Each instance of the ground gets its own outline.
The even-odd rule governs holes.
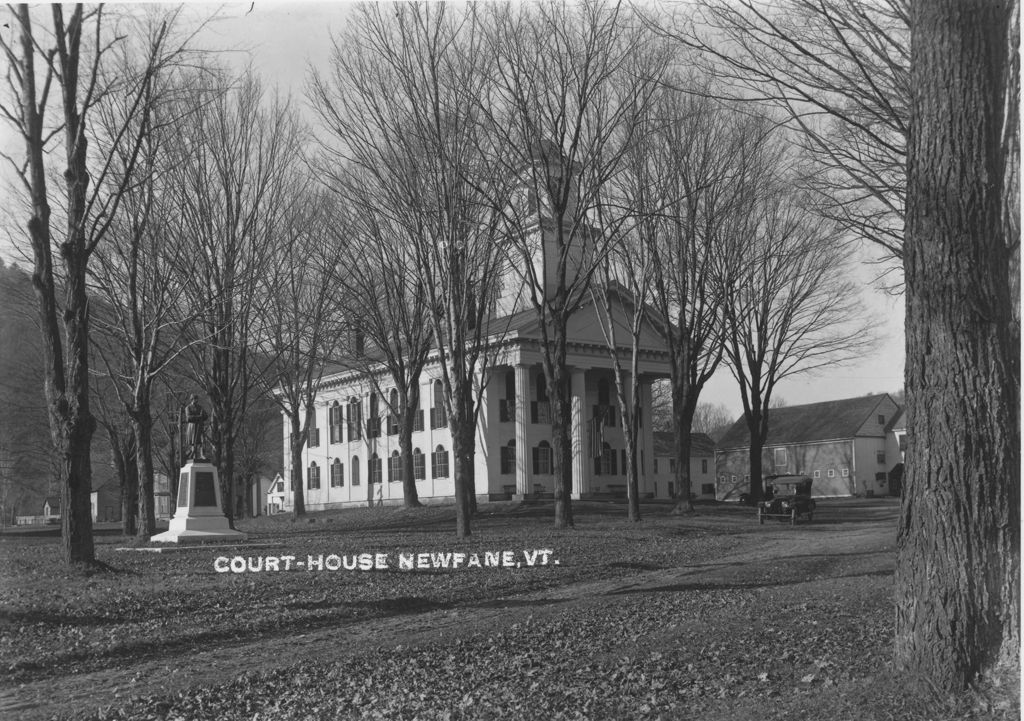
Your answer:
[[[456,540],[452,508],[363,509],[317,514],[297,522],[280,517],[240,523],[254,545],[240,549],[197,548],[160,554],[118,550],[126,540],[115,535],[99,535],[97,556],[108,567],[90,575],[61,570],[54,537],[6,534],[0,543],[0,718],[277,719],[324,718],[501,718],[894,719],[1019,718],[1017,688],[935,701],[908,698],[891,671],[892,587],[897,502],[893,499],[821,500],[812,523],[758,525],[753,510],[733,504],[702,504],[694,515],[672,515],[669,505],[645,504],[643,522],[630,524],[620,503],[578,503],[575,530],[555,531],[551,505],[490,504],[482,507],[471,541]],[[387,570],[303,570],[220,573],[230,558],[353,556],[387,553]],[[485,554],[511,550],[518,567],[398,569],[398,554],[435,553],[426,564],[440,563],[446,553]],[[523,551],[550,550],[546,565]]]

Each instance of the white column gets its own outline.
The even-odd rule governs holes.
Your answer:
[[[586,485],[587,475],[586,471],[587,465],[584,460],[586,443],[584,422],[585,380],[585,369],[572,369],[571,374],[571,435],[572,457],[572,499],[579,499],[581,494],[589,489]]]
[[[515,426],[516,460],[515,476],[516,480],[516,495],[520,496],[530,493],[530,480],[532,457],[531,450],[528,444],[527,423],[529,418],[530,398],[529,367],[518,363],[514,368],[515,386]]]

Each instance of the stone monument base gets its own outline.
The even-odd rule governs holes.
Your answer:
[[[170,521],[168,531],[152,536],[149,541],[159,543],[194,543],[212,540],[238,540],[246,538],[245,534],[230,528],[228,520],[221,510],[221,495],[216,466],[204,461],[190,461],[181,469],[175,515]]]

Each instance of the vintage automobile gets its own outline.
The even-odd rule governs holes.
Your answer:
[[[758,520],[763,525],[766,517],[773,517],[787,519],[794,525],[800,516],[805,516],[808,521],[812,521],[816,503],[811,497],[812,479],[806,476],[796,475],[778,475],[765,477],[765,500],[758,502]]]

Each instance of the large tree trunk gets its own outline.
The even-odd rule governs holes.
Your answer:
[[[568,373],[566,367],[566,324],[564,319],[553,324],[552,339],[551,368],[545,368],[548,384],[551,409],[552,439],[552,450],[554,462],[554,489],[555,528],[574,527],[571,499],[572,487],[572,446],[571,431],[572,415]]]
[[[399,443],[402,462],[403,506],[407,508],[416,508],[422,505],[418,499],[418,494],[412,461],[413,444],[412,440],[414,419],[417,413],[419,404],[417,382],[413,382],[413,391],[408,394],[406,404],[403,410],[403,415],[399,430]]]
[[[751,502],[755,503],[763,499],[763,449],[767,434],[767,409],[758,410],[754,408],[746,417],[750,437],[749,460],[749,497]]]
[[[474,428],[462,418],[457,427],[453,424],[452,432],[453,464],[457,519],[457,536],[461,538],[469,537],[471,533],[471,521],[473,510],[471,502],[471,489],[473,469],[474,441]]]
[[[1018,268],[1019,219],[1014,177],[1019,168],[1018,120],[1017,3],[918,0],[912,8],[912,129],[908,165],[908,205],[904,263],[906,286],[906,378],[908,437],[896,576],[896,664],[923,688],[961,689],[984,675],[1019,671],[1020,613],[1020,532],[1019,319],[1012,287]]]
[[[298,409],[291,409],[288,414],[290,426],[290,440],[289,447],[291,471],[290,481],[293,491],[293,515],[297,518],[305,515],[304,489],[302,483],[302,472],[303,468],[302,453],[305,443],[305,439],[301,431],[301,426]],[[372,487],[370,480],[369,473],[367,478],[368,486]]]
[[[147,400],[140,401],[133,415],[132,423],[136,441],[136,459],[139,489],[138,504],[138,521],[137,536],[148,538],[156,533],[156,524],[154,502],[154,486],[152,452],[152,421]]]
[[[694,509],[692,503],[692,484],[690,472],[692,447],[691,434],[692,424],[700,389],[694,389],[687,379],[672,388],[673,415],[676,446],[676,504],[672,513],[692,513]]]

